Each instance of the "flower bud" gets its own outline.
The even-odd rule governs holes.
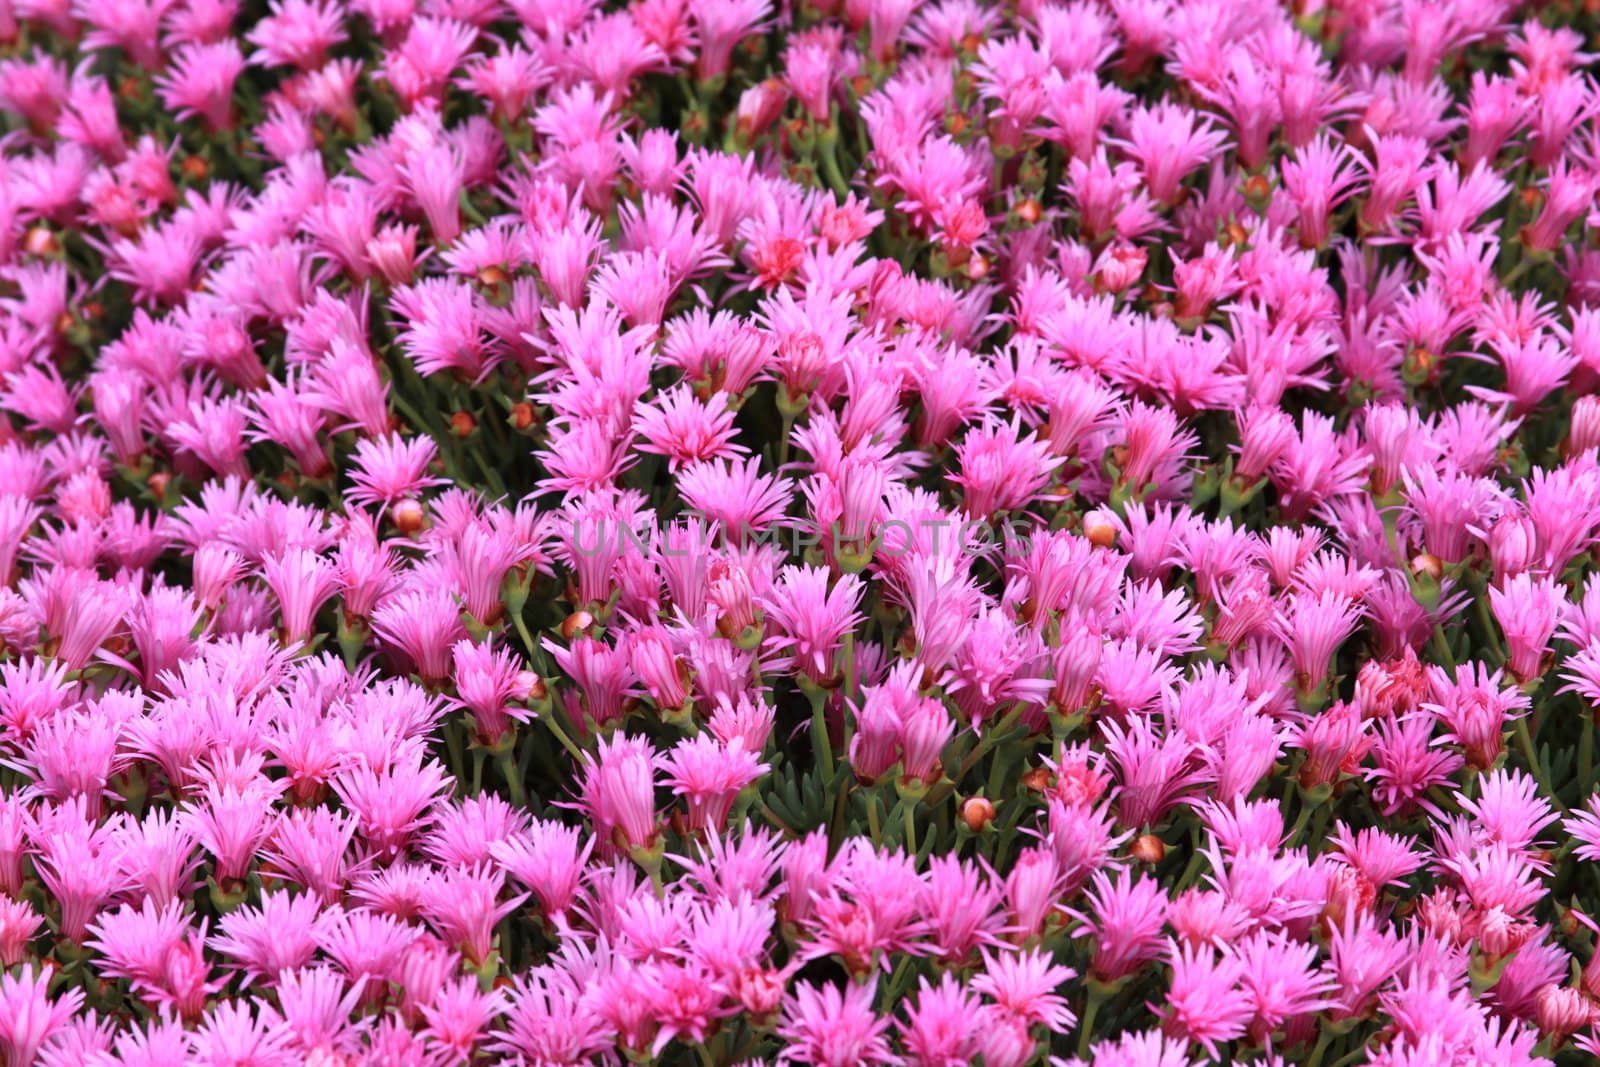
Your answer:
[[[396,528],[402,533],[408,535],[415,534],[424,528],[426,521],[426,512],[418,500],[407,498],[396,503],[392,512],[392,519]]]
[[[43,256],[53,255],[60,251],[60,245],[55,236],[46,226],[33,226],[26,232],[23,243],[24,250],[30,255]]]
[[[966,799],[962,804],[960,811],[960,817],[969,830],[975,833],[981,832],[991,824],[995,815],[994,805],[986,797],[974,796]]]
[[[1048,789],[1050,784],[1050,773],[1043,768],[1035,768],[1023,774],[1021,778],[1022,785],[1029,790],[1042,793]]]
[[[547,694],[547,689],[540,675],[532,670],[525,669],[517,672],[514,677],[510,695],[517,701],[524,702],[542,700]]]
[[[1418,578],[1429,578],[1436,582],[1441,581],[1444,575],[1444,568],[1443,561],[1437,556],[1431,553],[1423,552],[1412,558],[1411,565],[1413,573]]]
[[[1166,847],[1164,843],[1159,837],[1147,833],[1136,838],[1131,847],[1130,854],[1139,862],[1151,865],[1157,864],[1165,857]]]
[[[1097,509],[1084,515],[1081,525],[1084,536],[1095,546],[1101,548],[1111,548],[1117,541],[1117,529],[1115,525],[1104,511]]]

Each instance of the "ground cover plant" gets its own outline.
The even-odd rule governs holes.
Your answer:
[[[0,1042],[6,1067],[696,1064],[1121,1067],[1580,1064],[1600,1054],[1600,815],[1594,713],[1600,702],[1600,145],[1596,3],[1485,0],[1020,0],[633,0],[0,0]]]

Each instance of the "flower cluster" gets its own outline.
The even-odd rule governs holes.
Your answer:
[[[0,805],[0,1054],[6,1067],[345,1067],[604,1064],[1189,1067],[1204,1063],[1512,1067],[1600,1057],[1600,725],[1600,114],[1594,2],[1491,0],[802,0],[15,0],[0,11]]]

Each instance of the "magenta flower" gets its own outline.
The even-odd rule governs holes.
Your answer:
[[[892,1054],[886,1036],[891,1021],[875,1013],[872,1006],[875,984],[850,984],[842,989],[834,985],[819,986],[803,983],[797,986],[786,1004],[778,1031],[788,1044],[781,1057],[785,1061],[828,1067],[844,1067],[848,1064],[899,1064],[901,1060]]]

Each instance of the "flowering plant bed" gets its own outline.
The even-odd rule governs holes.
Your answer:
[[[1580,1064],[1600,1054],[1600,821],[1594,711],[1600,704],[1600,103],[1594,3],[1437,0],[1272,4],[1254,0],[812,0],[11,0],[0,12],[0,1002],[0,1054],[8,1067],[634,1063],[1116,1067]]]

